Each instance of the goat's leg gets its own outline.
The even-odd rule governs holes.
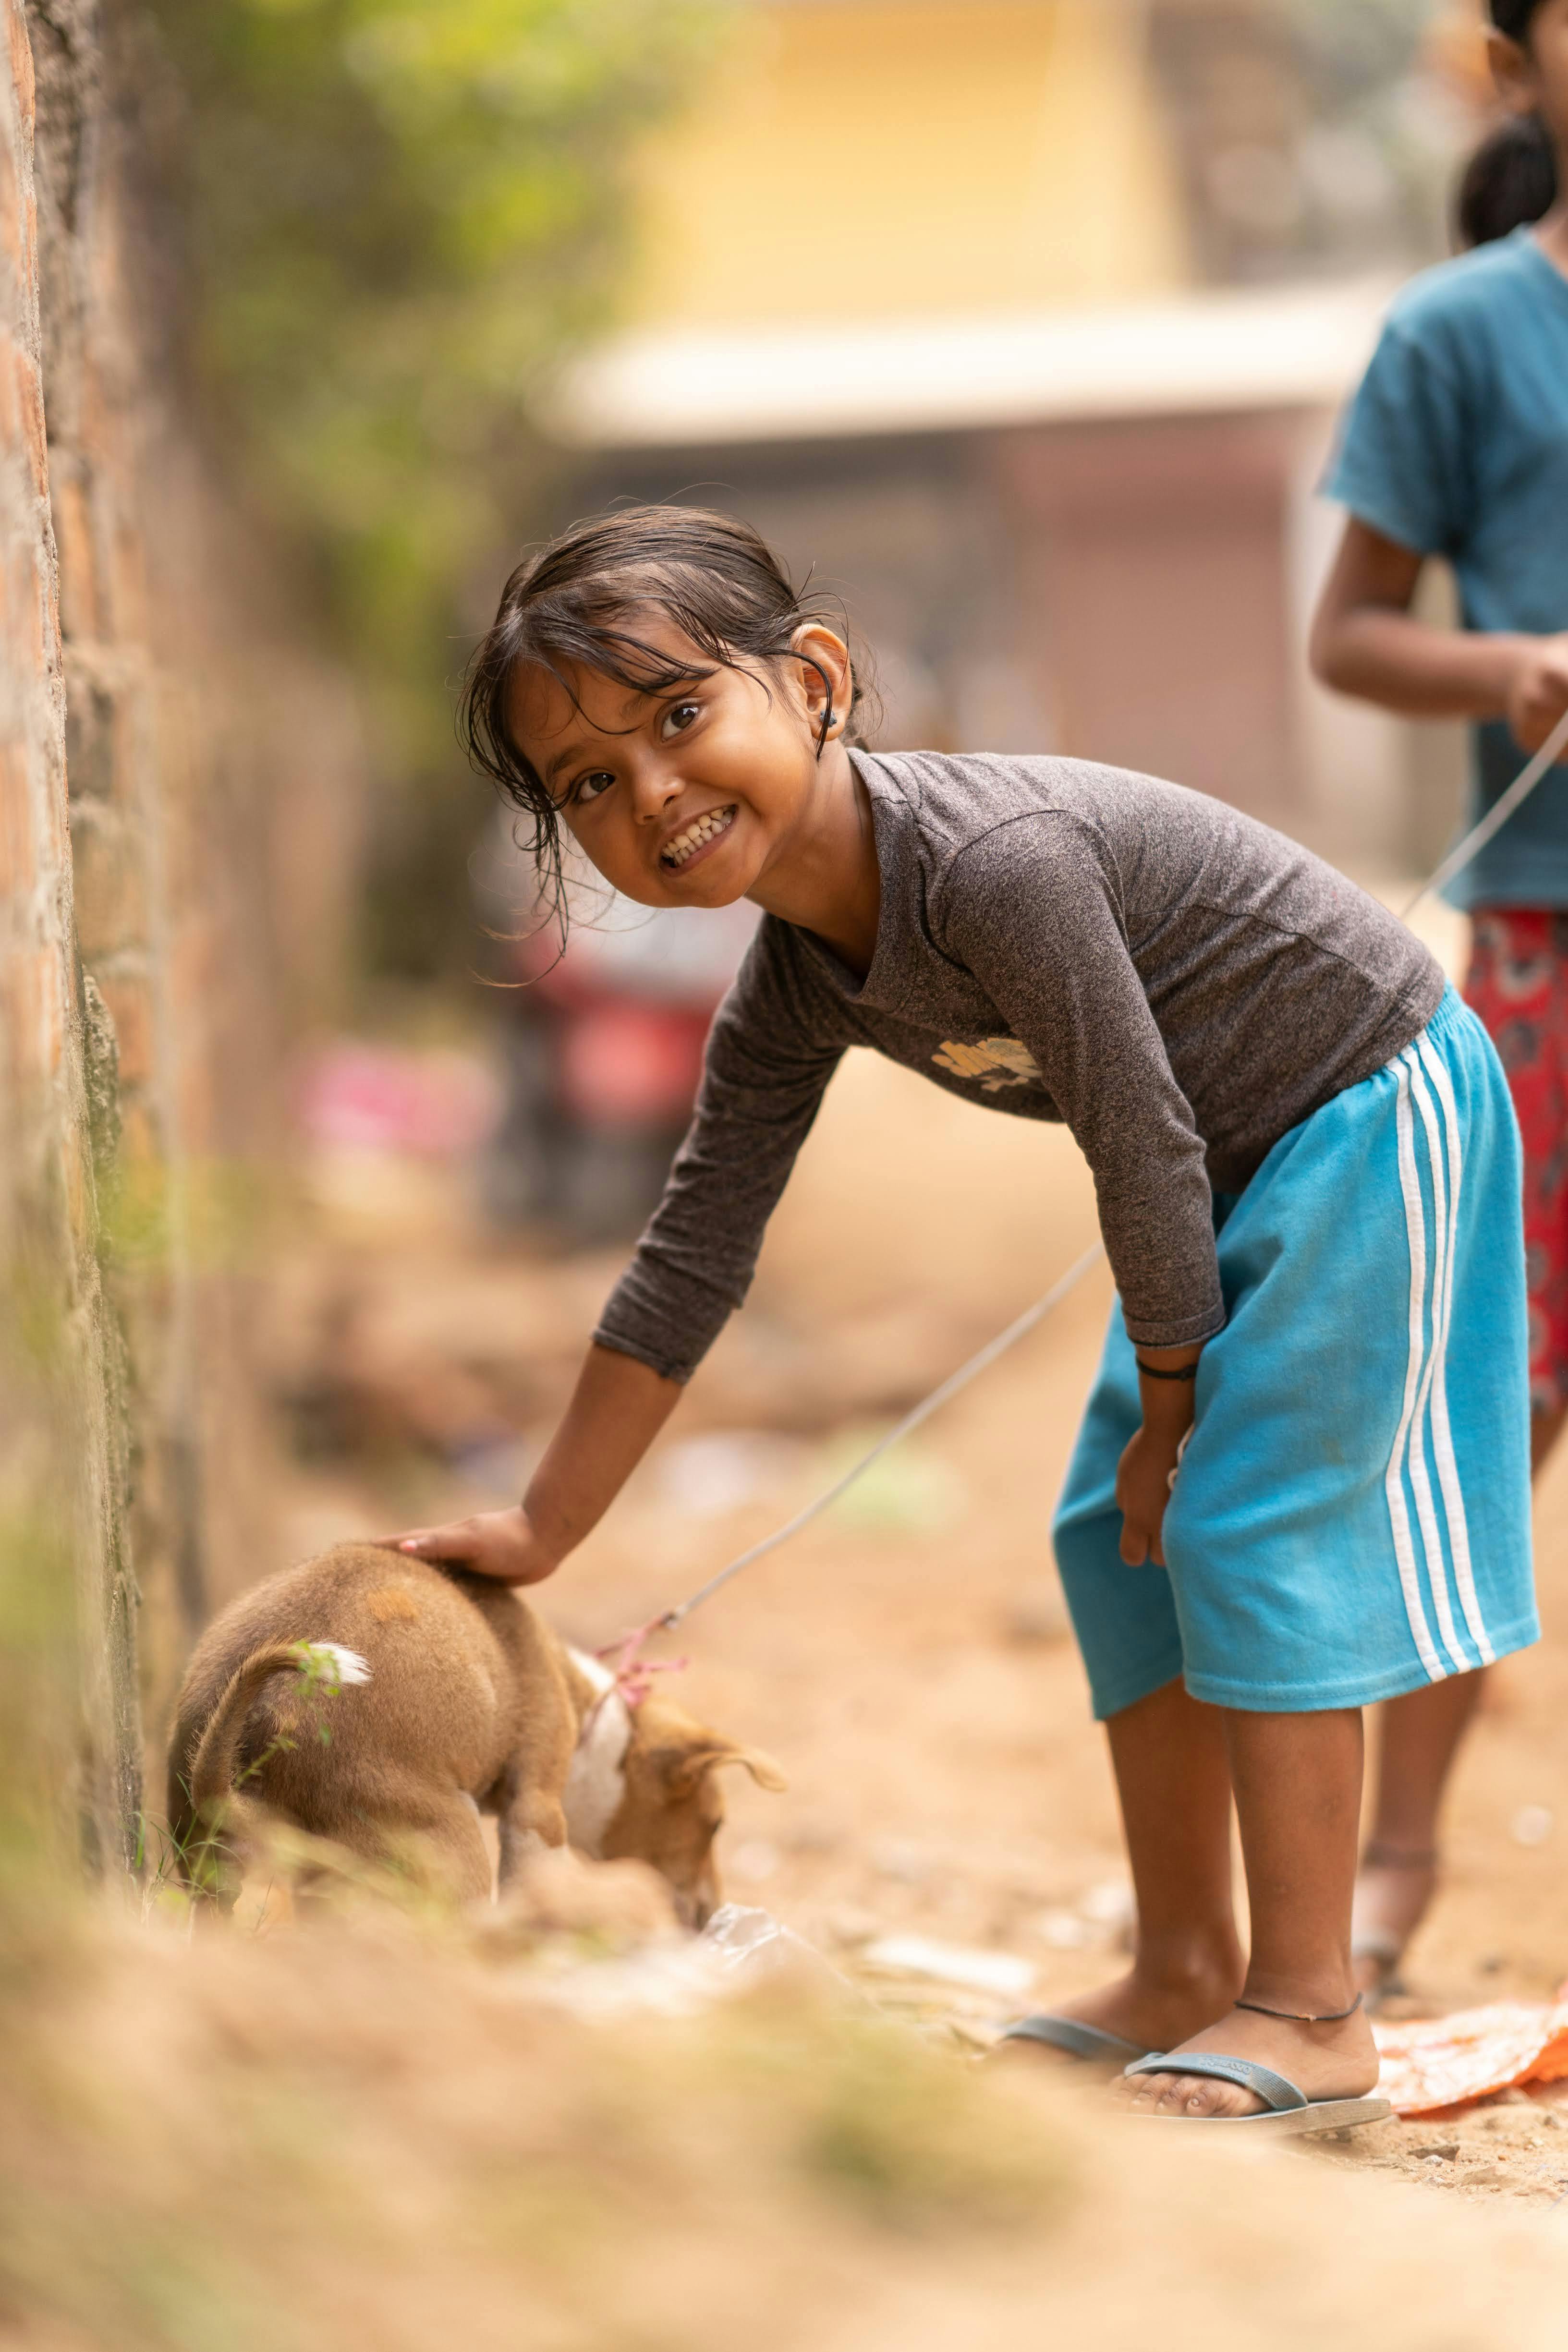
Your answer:
[[[498,1814],[500,1846],[499,1887],[504,1892],[522,1863],[531,1855],[567,1845],[567,1828],[559,1789],[546,1787],[530,1780],[515,1762],[505,1776]]]
[[[395,1869],[411,1866],[415,1874],[462,1902],[491,1900],[494,1888],[494,1874],[478,1806],[470,1796],[458,1791],[421,1790],[405,1796],[394,1819],[365,1817],[338,1831],[340,1841],[365,1857]]]

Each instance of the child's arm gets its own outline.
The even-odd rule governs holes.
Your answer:
[[[795,964],[782,927],[764,925],[710,1034],[696,1116],[652,1223],[610,1300],[567,1410],[520,1507],[384,1538],[388,1545],[518,1585],[543,1580],[596,1526],[674,1410],[684,1383],[748,1288],[766,1223],[849,1037],[829,1000],[816,998]]]
[[[680,1385],[625,1354],[596,1345],[591,1347],[568,1408],[520,1505],[386,1539],[395,1549],[429,1559],[451,1562],[509,1584],[531,1584],[546,1579],[598,1523],[662,1427],[681,1394]]]
[[[1340,692],[1363,698],[1406,716],[1438,719],[1506,719],[1524,751],[1537,751],[1568,708],[1568,634],[1548,636],[1493,634],[1435,626],[1413,618],[1410,609],[1425,558],[1352,515],[1315,617],[1310,644],[1311,667],[1321,680]]]
[[[1141,1566],[1148,1559],[1163,1568],[1163,1520],[1182,1445],[1194,1417],[1194,1382],[1159,1375],[1196,1365],[1202,1352],[1202,1343],[1186,1348],[1163,1350],[1137,1349],[1138,1358],[1156,1367],[1154,1374],[1140,1370],[1142,1426],[1121,1454],[1114,1496],[1124,1518],[1120,1543],[1121,1557],[1130,1565]]]

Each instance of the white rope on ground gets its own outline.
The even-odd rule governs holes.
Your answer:
[[[1046,1294],[902,1419],[830,1487],[774,1532],[732,1559],[686,1601],[658,1617],[630,1641],[635,1647],[648,1632],[672,1630],[745,1569],[784,1544],[821,1515],[889,1451],[1035,1328],[1063,1301],[1104,1255],[1102,1244],[1096,1242]],[[1497,834],[1568,751],[1567,711],[1514,782],[1444,859],[1400,912],[1405,922],[1426,898],[1454,879]]]
[[[1097,1241],[1040,1298],[886,1433],[869,1451],[825,1492],[777,1530],[734,1559],[689,1598],[655,1622],[661,1630],[672,1629],[744,1569],[789,1540],[839,1498],[871,1465],[1041,1323],[1064,1300],[1103,1255],[1103,1244]]]

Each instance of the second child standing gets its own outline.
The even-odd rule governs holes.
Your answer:
[[[1568,709],[1568,0],[1491,0],[1493,71],[1509,119],[1471,161],[1459,193],[1458,226],[1467,254],[1419,276],[1396,300],[1349,419],[1325,488],[1349,509],[1342,542],[1314,625],[1313,665],[1327,684],[1407,716],[1474,721],[1474,818],[1492,805]],[[1543,1463],[1568,1416],[1568,766],[1556,766],[1447,894],[1471,915],[1474,945],[1464,994],[1498,1045],[1523,1133],[1532,1460]],[[1439,1803],[1483,1678],[1470,1674],[1409,1695],[1386,1708],[1372,1839],[1363,1854],[1357,1899],[1358,1979],[1367,1990],[1389,1980],[1436,1888]],[[1420,574],[1432,558],[1447,558],[1458,578],[1463,626],[1435,628],[1412,614]]]

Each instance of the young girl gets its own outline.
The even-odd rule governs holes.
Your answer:
[[[1476,816],[1493,803],[1568,708],[1568,0],[1491,0],[1493,70],[1514,120],[1474,158],[1460,190],[1459,228],[1472,253],[1424,274],[1397,300],[1350,416],[1327,488],[1351,513],[1314,631],[1313,665],[1327,683],[1405,714],[1475,719]],[[1448,894],[1473,913],[1474,944],[1466,992],[1502,1054],[1523,1133],[1533,1460],[1545,1459],[1568,1408],[1568,767],[1556,767]],[[1359,1979],[1370,1988],[1391,1975],[1436,1886],[1436,1824],[1444,1784],[1480,1685],[1475,1675],[1415,1693],[1385,1711],[1378,1793],[1356,1901]],[[1458,574],[1465,628],[1425,626],[1409,612],[1425,560],[1446,555]]]
[[[579,525],[513,574],[471,673],[465,709],[476,756],[530,817],[547,868],[563,824],[608,883],[644,905],[719,908],[748,896],[766,915],[711,1034],[699,1108],[661,1203],[605,1313],[570,1407],[520,1507],[389,1540],[521,1585],[549,1577],[604,1514],[748,1285],[766,1223],[846,1047],[869,1045],[980,1106],[1068,1125],[1089,1160],[1120,1298],[1056,1526],[1059,1560],[1099,1717],[1107,1719],[1140,1912],[1132,1971],[1029,2033],[1105,2059],[1173,2053],[1123,2092],[1145,2112],[1196,2120],[1308,2106],[1313,2120],[1363,2119],[1378,2059],[1350,1976],[1349,1929],[1362,1769],[1362,1706],[1470,1668],[1536,1637],[1529,1565],[1523,1276],[1516,1127],[1495,1053],[1422,946],[1375,903],[1306,852],[1228,807],[1169,783],[1070,760],[873,753],[856,744],[850,655],[747,527],[716,514],[654,508]],[[1238,1950],[1229,1876],[1233,1791],[1247,1872],[1252,1950]]]

